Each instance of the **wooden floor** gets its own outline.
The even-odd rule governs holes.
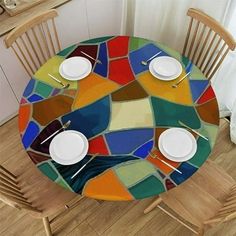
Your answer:
[[[143,209],[154,199],[151,198],[140,201],[126,202],[118,202],[98,201],[91,199],[84,198],[81,202],[79,206],[75,208],[61,220],[52,225],[53,230],[55,235],[97,236],[100,235],[125,236],[129,235],[144,236],[176,236],[189,236],[193,235],[190,231],[162,212],[158,209],[154,210],[150,213],[146,215],[143,214]],[[0,202],[0,235],[8,236],[11,235],[29,236],[34,235],[45,235],[43,225],[41,221],[32,218],[23,212],[7,206]],[[0,127],[0,163],[12,170],[17,169],[17,165],[24,165],[24,162],[17,162],[18,157],[28,158],[21,145],[17,127],[17,118],[14,118],[6,124]],[[236,179],[236,146],[230,142],[229,135],[229,125],[224,121],[222,121],[218,139],[213,152],[211,158],[226,170],[232,177]],[[236,236],[236,220],[207,231],[206,235],[211,236]]]

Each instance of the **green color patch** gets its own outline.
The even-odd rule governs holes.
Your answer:
[[[60,178],[55,181],[57,183],[64,188],[69,190],[72,191],[72,189],[70,187],[63,179]]]
[[[193,66],[192,69],[190,79],[195,80],[205,80],[206,78],[205,77],[200,70],[200,69],[197,68],[199,67]]]
[[[135,199],[141,199],[152,196],[157,195],[165,191],[165,188],[161,181],[154,176],[152,175],[150,176],[141,182],[132,187],[128,189],[130,193],[134,196]]]
[[[179,61],[181,61],[181,57],[182,57],[180,53],[172,49],[165,45],[160,43],[156,43],[157,46],[165,52]]]
[[[156,126],[180,127],[183,127],[178,123],[179,119],[181,121],[190,127],[194,129],[197,129],[201,127],[201,124],[196,111],[195,111],[194,107],[190,106],[186,106],[170,102],[169,101],[154,97],[151,97],[151,101],[154,113],[155,120]]]
[[[124,165],[119,165],[121,166],[114,167],[114,169],[118,177],[125,186],[128,187],[136,184],[136,183],[141,181],[141,180],[146,178],[146,177],[156,173],[156,169],[155,168],[152,164],[147,161],[143,160],[136,160],[138,161],[133,161],[128,163]]]
[[[181,58],[182,64],[184,65],[185,69],[191,62],[187,57],[183,56]]]
[[[64,49],[57,54],[59,56],[66,57],[67,56],[74,51],[74,49],[79,45],[75,44],[71,46]]]
[[[203,122],[202,123],[202,127],[197,131],[200,133],[204,136],[208,138],[209,140],[210,146],[212,149],[215,143],[219,128],[218,126],[210,124]]]
[[[197,141],[197,151],[193,157],[188,162],[198,167],[199,167],[205,162],[209,155],[211,151],[211,148],[209,142],[204,139],[200,137],[199,137]]]
[[[58,175],[55,170],[51,167],[49,163],[43,163],[37,166],[43,174],[47,176],[53,181],[55,181],[58,177]]]
[[[107,41],[107,40],[112,38],[115,36],[108,36],[104,37],[101,37],[93,39],[88,40],[81,42],[81,44],[90,43],[97,43]]]
[[[40,82],[38,82],[36,86],[35,92],[40,95],[44,97],[45,98],[47,98],[50,94],[53,88],[50,86],[44,83]]]
[[[149,43],[150,43],[150,41],[142,38],[139,38],[131,37],[129,43],[129,51],[133,51],[138,49]]]

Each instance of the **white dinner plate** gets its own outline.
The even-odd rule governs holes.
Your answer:
[[[159,149],[166,158],[176,162],[183,162],[188,160],[192,158],[193,157],[197,150],[197,144],[196,140],[192,134],[188,131],[186,129],[180,128],[170,128],[165,131],[161,134],[159,138],[158,145]]]
[[[182,66],[180,62],[174,58],[167,56],[159,56],[161,57],[157,57],[152,60],[149,65],[149,70],[153,76],[161,80],[163,80],[168,81],[173,80],[180,76],[180,75],[182,72]]]
[[[77,131],[71,130],[67,130],[60,133],[54,137],[50,144],[49,148],[49,152],[52,159],[56,162],[63,165],[69,165],[74,164],[80,161],[86,156],[88,149],[88,141],[86,137],[81,133]]]
[[[79,57],[79,56],[77,57],[72,57],[65,60],[60,64],[59,71],[60,75],[64,78],[71,81],[74,81],[82,79],[89,75],[92,69],[92,67],[91,62],[87,59],[83,57]]]

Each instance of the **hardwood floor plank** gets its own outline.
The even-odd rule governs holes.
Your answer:
[[[56,222],[52,224],[52,229],[55,235],[62,235],[60,236],[66,235],[72,231],[89,217],[98,209],[99,205],[99,203],[92,199],[87,198],[83,198],[79,203],[78,206],[77,206],[71,210],[70,211],[70,212],[61,218],[56,221]]]
[[[135,235],[135,233],[139,231],[144,225],[158,213],[157,211],[153,211],[148,214],[144,215],[143,211],[147,205],[148,206],[153,200],[153,198],[149,198],[147,199],[141,200],[140,202],[133,207],[125,214],[119,219],[108,229],[102,234],[105,235],[110,236],[131,235]]]
[[[68,236],[76,236],[80,235],[87,236],[98,236],[98,235],[92,227],[86,222],[82,222],[82,223],[67,235]]]
[[[102,235],[104,232],[106,230],[125,214],[134,206],[139,203],[136,201],[128,202],[130,201],[124,202],[114,202],[104,201],[96,212],[87,219],[88,224],[97,231],[99,235]]]
[[[166,235],[180,236],[178,235],[185,236],[194,236],[195,234],[190,231],[174,220],[166,214],[159,209],[157,207],[155,210],[157,213],[154,217],[143,226],[135,235],[136,236],[141,236],[146,235],[153,236],[160,235],[162,236]]]

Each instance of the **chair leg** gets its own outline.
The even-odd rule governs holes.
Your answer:
[[[153,210],[153,209],[159,205],[162,201],[162,200],[159,196],[155,201],[148,206],[144,211],[144,214],[146,214]]]
[[[204,228],[205,227],[201,227],[198,232],[198,234],[199,236],[203,236],[205,231]]]
[[[46,234],[48,236],[52,236],[52,233],[49,220],[48,217],[44,217],[43,219],[43,223],[45,228]]]

